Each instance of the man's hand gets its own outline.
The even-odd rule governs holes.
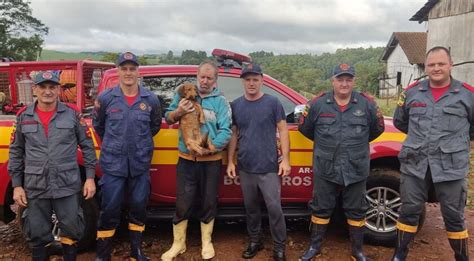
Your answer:
[[[278,175],[281,176],[288,176],[291,172],[291,167],[288,161],[289,160],[281,160],[283,161],[279,164],[279,168]]]
[[[85,199],[86,200],[90,199],[94,196],[96,192],[96,188],[94,178],[89,178],[87,179],[86,180],[83,189],[83,195]]]
[[[13,193],[13,200],[21,207],[27,207],[27,200],[25,190],[21,187],[15,187]]]
[[[234,179],[236,177],[235,164],[232,162],[228,162],[227,166],[227,170],[226,171],[229,178]]]
[[[193,106],[192,102],[186,99],[181,99],[179,102],[178,107],[175,111],[175,120],[179,120],[182,116],[195,110],[194,106]]]

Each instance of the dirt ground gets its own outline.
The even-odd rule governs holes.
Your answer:
[[[423,227],[412,245],[408,260],[454,260],[446,235],[439,209],[438,204],[429,204],[427,208],[427,218]],[[246,244],[246,233],[245,222],[218,221],[215,228],[213,241],[217,256],[212,260],[243,260],[240,256]],[[172,231],[170,222],[160,222],[147,226],[144,243],[144,251],[154,260],[159,260],[160,255],[169,248],[172,242]],[[323,246],[323,256],[316,260],[350,260],[350,244],[347,231],[345,229],[332,226],[328,232],[327,238]],[[287,222],[288,231],[287,260],[298,260],[298,256],[307,248],[309,235],[307,222],[299,220]],[[29,252],[21,241],[4,235],[0,235],[0,260],[30,260]],[[199,223],[193,221],[188,229],[187,251],[176,260],[200,260],[200,234]],[[126,233],[119,233],[114,243],[113,260],[128,260],[128,245]],[[374,260],[389,260],[394,249],[378,246],[365,245],[365,253]],[[258,253],[254,260],[271,260],[272,250],[271,237],[268,231],[268,226],[265,225],[265,249]],[[474,234],[474,210],[466,210],[466,219],[469,231]],[[86,252],[80,254],[78,260],[95,260],[94,248]],[[474,258],[474,236],[469,237],[471,247],[470,256]],[[62,260],[61,256],[53,256],[50,260]]]

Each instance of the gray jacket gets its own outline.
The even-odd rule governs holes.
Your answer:
[[[334,95],[332,91],[315,97],[310,103],[305,116],[299,126],[299,131],[308,138],[314,141],[313,156],[313,169],[314,175],[319,175],[323,178],[337,184],[343,185],[347,185],[361,181],[368,177],[370,161],[369,156],[369,142],[373,140],[382,134],[384,130],[384,122],[383,117],[378,107],[373,98],[355,91],[352,92],[351,100],[344,112],[340,111],[338,106],[334,99]]]
[[[61,198],[80,192],[82,183],[77,158],[78,145],[80,146],[83,155],[86,174],[87,178],[94,177],[95,173],[96,158],[94,146],[87,126],[79,113],[64,103],[58,102],[57,109],[48,126],[48,138],[46,138],[43,126],[34,110],[36,103],[27,107],[17,114],[16,130],[13,134],[13,140],[10,146],[8,168],[13,187],[22,186],[26,191],[28,198]]]
[[[408,135],[399,154],[399,158],[401,165],[401,173],[414,176],[424,179],[429,166],[434,183],[462,179],[468,174],[469,164],[470,141],[474,136],[474,93],[473,88],[456,80],[452,79],[450,89],[439,98],[436,103],[431,93],[428,80],[415,83],[402,92],[400,100],[395,112],[393,121],[396,128]]]

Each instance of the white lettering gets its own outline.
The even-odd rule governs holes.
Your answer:
[[[282,179],[282,186],[291,186],[291,177],[289,176],[284,176]]]
[[[312,173],[312,168],[308,167],[301,167],[300,169],[299,167],[298,174],[303,174]]]
[[[282,186],[297,186],[295,187],[302,186],[306,186],[304,187],[312,186],[312,176],[303,176],[305,177],[299,176],[284,176],[286,177],[282,177]],[[238,175],[236,178],[232,179],[227,176],[224,176],[223,185],[226,186],[234,186],[232,185],[240,186],[240,178]]]

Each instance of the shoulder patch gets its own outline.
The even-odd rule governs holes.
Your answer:
[[[474,87],[466,83],[463,83],[463,87],[467,89],[472,92],[474,92]]]
[[[369,94],[364,92],[360,93],[360,94],[371,102],[375,102],[375,98]]]
[[[419,81],[416,81],[410,84],[404,88],[405,91],[410,89],[418,85],[419,83]]]
[[[66,105],[70,108],[79,113],[81,113],[81,111],[75,104],[69,103],[63,103]]]
[[[22,107],[17,111],[16,116],[20,116],[27,108],[27,106],[24,106]]]

